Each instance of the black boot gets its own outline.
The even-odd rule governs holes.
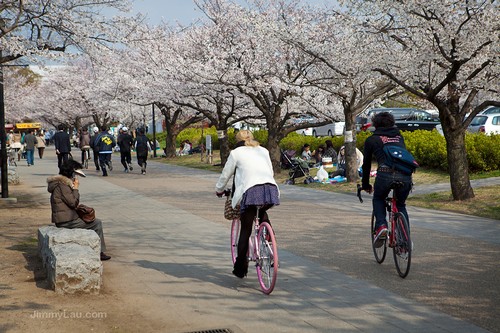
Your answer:
[[[240,260],[240,257],[237,257],[232,273],[239,278],[243,278],[247,275],[248,269],[248,262],[245,257],[243,260]]]

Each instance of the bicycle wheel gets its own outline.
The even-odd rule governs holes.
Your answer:
[[[387,249],[387,238],[386,238],[382,240],[378,240],[377,243],[374,243],[375,233],[375,217],[373,213],[372,212],[371,225],[371,235],[372,247],[373,251],[376,261],[380,264],[385,260]]]
[[[395,246],[393,248],[394,259],[397,271],[400,277],[404,278],[408,275],[410,268],[411,262],[412,244],[410,236],[410,232],[409,225],[405,217],[402,213],[396,213],[394,221],[395,225],[394,231],[395,233],[394,238],[395,242]]]
[[[230,241],[231,247],[231,252],[233,266],[235,263],[238,251],[238,244],[240,229],[240,220],[238,219],[234,219],[232,220],[231,231],[231,237]]]
[[[259,227],[258,236],[258,242],[257,247],[258,251],[257,255],[258,255],[256,268],[259,282],[262,290],[265,294],[270,294],[273,290],[276,282],[278,270],[278,257],[277,244],[274,232],[270,224],[266,222],[262,222]]]
[[[88,159],[87,157],[84,161],[84,168],[87,169],[88,169]]]

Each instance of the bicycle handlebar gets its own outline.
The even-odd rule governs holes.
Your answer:
[[[361,194],[362,188],[360,184],[357,184],[357,197],[358,197],[360,202],[363,203],[363,198],[362,200]]]

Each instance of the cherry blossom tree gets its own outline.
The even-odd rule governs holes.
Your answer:
[[[352,17],[343,14],[334,8],[327,9],[321,8],[299,8],[294,14],[293,24],[287,24],[282,26],[285,30],[275,32],[288,43],[296,47],[307,56],[311,58],[311,66],[303,75],[307,83],[320,89],[341,105],[345,122],[345,127],[346,177],[349,182],[356,182],[358,178],[358,165],[356,157],[356,116],[362,112],[375,101],[393,89],[395,85],[387,79],[380,79],[377,74],[372,71],[370,54],[374,45],[368,44],[369,36],[358,29],[356,22]]]
[[[130,0],[57,0],[35,1],[3,0],[0,6],[0,49],[2,53],[0,57],[0,63],[5,63],[28,55],[32,61],[38,61],[34,56],[55,56],[51,51],[65,52],[73,48],[73,51],[93,49],[98,45],[107,47],[116,40],[110,32],[126,19],[108,19],[101,13],[105,9],[113,8],[119,12],[128,11],[130,7]],[[130,23],[131,19],[125,20]]]
[[[499,88],[499,50],[498,3],[494,1],[462,1],[444,0],[435,2],[411,0],[397,1],[361,1],[354,0],[344,2],[351,9],[351,13],[363,21],[362,28],[374,38],[377,43],[385,47],[373,55],[378,64],[373,69],[409,92],[432,103],[439,111],[439,115],[447,143],[447,155],[452,193],[454,200],[464,200],[474,197],[468,173],[467,153],[465,147],[465,134],[467,127],[478,112],[490,105],[500,105],[498,100]]]
[[[30,97],[33,91],[38,89],[41,83],[41,76],[33,71],[29,68],[9,67],[5,67],[4,72],[5,94],[4,98],[5,108],[5,118],[7,122],[15,123],[24,121],[26,119],[34,119],[30,109],[33,101]]]
[[[223,66],[220,71],[221,75],[211,83],[224,85],[238,91],[249,99],[265,121],[268,132],[268,147],[275,172],[279,172],[280,151],[279,143],[288,133],[307,126],[292,121],[305,114],[312,114],[318,117],[318,125],[330,122],[318,108],[327,109],[329,104],[325,96],[319,89],[304,86],[302,74],[310,65],[311,60],[268,32],[279,29],[275,25],[288,24],[289,6],[279,1],[253,2],[250,10],[233,3],[215,0],[207,0],[199,4],[211,22],[206,25],[218,33],[219,38],[211,43],[210,53],[207,57],[207,62],[212,66]]]

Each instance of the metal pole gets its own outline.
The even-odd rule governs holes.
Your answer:
[[[1,198],[8,198],[8,175],[7,158],[6,143],[5,120],[4,93],[4,86],[3,67],[0,63],[0,128],[1,154],[0,158],[1,162]],[[4,20],[0,19],[0,25],[3,25],[3,21]],[[2,58],[2,51],[0,48],[0,58]]]
[[[153,135],[153,155],[155,159],[157,157],[156,146],[156,132],[155,115],[155,106],[153,102],[152,107],[152,117]]]

